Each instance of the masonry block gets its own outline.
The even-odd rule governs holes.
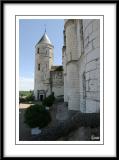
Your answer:
[[[86,75],[86,80],[89,80],[90,76],[89,78],[89,72],[87,72]]]
[[[86,93],[86,97],[89,99],[95,100],[99,100],[100,99],[100,95],[98,91],[87,91]]]
[[[94,20],[94,21],[92,25],[94,26],[92,26],[93,30],[94,31],[95,31],[100,28],[100,21],[101,20],[98,19]]]
[[[93,43],[93,48],[99,48],[100,46],[100,37],[95,37],[97,38],[93,39],[92,45]]]
[[[97,66],[96,65],[96,61],[92,61],[86,64],[86,72],[93,70],[95,70]]]
[[[92,79],[98,79],[99,77],[100,72],[98,71],[100,70],[96,69],[89,72],[89,78]]]
[[[87,80],[86,83],[86,91],[89,91],[89,80]]]
[[[88,33],[91,34],[93,30],[92,23],[90,23],[88,27]]]
[[[90,43],[88,43],[84,49],[84,53],[87,54],[92,51],[93,48],[92,43],[91,41]]]
[[[97,91],[97,80],[89,80],[89,91]]]
[[[99,106],[97,106],[97,102],[94,100],[92,100],[86,99],[86,113],[98,113],[99,111]]]
[[[93,50],[88,54],[87,55],[87,62],[89,62],[93,60],[98,59],[100,56],[100,48],[97,48]]]
[[[96,38],[98,35],[96,31],[94,32],[92,32],[89,36],[89,41],[91,41],[95,39],[96,39]]]

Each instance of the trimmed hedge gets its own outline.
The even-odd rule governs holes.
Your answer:
[[[48,125],[48,124],[51,120],[51,118],[50,113],[46,110],[44,106],[40,105],[31,105],[30,107],[26,109],[24,116],[25,121],[24,121],[30,128],[34,128],[37,127],[42,128]]]

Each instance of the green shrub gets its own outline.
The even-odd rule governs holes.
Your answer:
[[[34,99],[34,97],[32,93],[26,97],[26,101],[33,101]]]
[[[57,71],[63,71],[63,66],[59,66],[54,70]]]
[[[40,105],[31,105],[30,107],[26,109],[24,116],[25,121],[24,121],[29,127],[33,128],[37,127],[42,128],[48,125],[48,124],[51,120],[51,118],[50,113],[46,110],[44,106]]]
[[[26,98],[20,97],[19,99],[19,103],[21,103],[26,102]]]
[[[50,95],[44,99],[42,103],[44,106],[48,106],[49,107],[53,105],[55,98],[53,93],[52,95]]]

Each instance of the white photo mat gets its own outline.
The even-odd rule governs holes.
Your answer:
[[[4,152],[5,156],[9,156],[40,157],[56,157],[54,156],[63,157],[80,157],[109,156],[115,156],[116,150],[116,120],[115,89],[115,75],[116,39],[116,6],[113,4],[96,4],[46,4],[6,4],[4,7],[4,41],[5,77],[5,90],[4,123]],[[101,29],[100,40],[101,47],[100,54],[101,61],[100,70],[102,76],[100,84],[102,88],[100,92],[101,108],[100,112],[103,113],[104,108],[104,127],[103,124],[103,115],[102,113],[100,118],[101,124],[100,128],[101,130],[101,140],[98,142],[84,142],[74,141],[60,142],[60,146],[58,141],[42,142],[37,142],[19,141],[19,105],[18,101],[19,95],[19,47],[19,19],[48,19],[46,18],[55,19],[64,19],[69,17],[75,19],[79,15],[78,19],[85,19],[96,19],[92,17],[97,16],[100,20]],[[103,105],[103,68],[104,67],[104,106]],[[103,43],[104,45],[104,66],[103,65]],[[104,43],[103,40],[103,20],[104,22]],[[87,18],[86,15],[92,15]],[[50,18],[49,15],[53,15]],[[53,143],[55,145],[49,145]],[[104,137],[102,136],[104,132]]]

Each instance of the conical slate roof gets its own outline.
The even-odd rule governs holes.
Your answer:
[[[43,43],[52,45],[52,44],[46,33],[46,31],[44,34],[37,44]]]

